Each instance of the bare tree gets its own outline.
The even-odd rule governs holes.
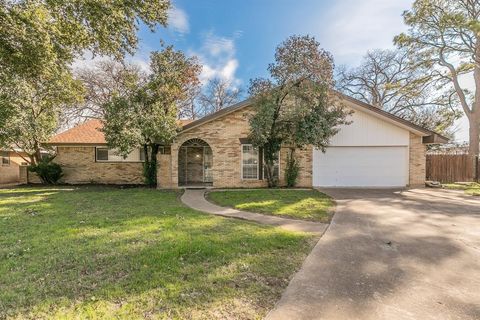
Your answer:
[[[420,125],[452,136],[451,127],[460,114],[455,105],[456,101],[452,100],[447,92],[436,87],[436,83],[432,81],[432,70],[429,65],[417,60],[406,50],[374,50],[367,53],[364,57],[359,67],[350,69],[343,67],[339,68],[337,86],[339,90],[346,94]]]
[[[203,114],[210,114],[220,110],[237,102],[240,98],[242,94],[242,90],[233,86],[232,82],[224,79],[218,78],[213,78],[207,85],[204,92],[198,98],[201,109]]]
[[[473,156],[479,155],[480,123],[480,0],[415,0],[412,9],[403,13],[405,24],[409,27],[408,32],[395,36],[395,41],[399,46],[409,48],[426,63],[436,67],[437,71],[432,81],[443,81],[444,85],[449,88],[458,100],[469,121],[469,154]],[[473,78],[475,94],[461,86],[461,77],[469,76]]]
[[[202,115],[201,111],[198,105],[198,100],[201,94],[201,88],[198,84],[193,84],[187,89],[186,99],[180,102],[178,108],[178,119],[187,119],[194,120],[200,118]]]
[[[79,68],[75,69],[75,77],[82,82],[85,88],[85,94],[84,103],[73,105],[65,109],[61,117],[61,126],[65,128],[89,119],[103,119],[104,115],[104,110],[102,106],[106,104],[114,96],[124,96],[128,94],[132,88],[132,84],[145,81],[146,73],[142,71],[138,65],[133,64],[110,59],[103,59],[94,62],[92,66]]]

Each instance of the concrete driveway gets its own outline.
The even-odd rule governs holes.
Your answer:
[[[267,319],[463,319],[480,319],[480,198],[465,196],[462,192],[430,189],[416,189],[404,191],[384,190],[335,190],[322,190],[337,199],[337,211],[329,228],[306,260],[301,270],[297,273],[274,310],[268,314]]]

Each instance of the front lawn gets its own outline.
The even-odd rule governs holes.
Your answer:
[[[316,190],[273,189],[255,189],[253,190],[230,190],[209,192],[207,196],[209,200],[220,205],[234,208],[241,210],[281,216],[289,218],[323,222],[328,222],[333,214],[334,201],[326,195]]]
[[[452,183],[454,184],[444,184],[442,185],[444,188],[458,190],[464,190],[466,194],[478,196],[480,196],[480,183],[476,183],[472,182],[473,183],[458,184]]]
[[[49,318],[140,319],[149,318],[172,319],[192,319],[261,318],[272,307],[313,246],[312,235],[288,232],[277,228],[198,213],[182,205],[178,198],[180,193],[172,191],[164,192],[147,189],[119,189],[103,187],[38,187],[0,190],[0,318]]]

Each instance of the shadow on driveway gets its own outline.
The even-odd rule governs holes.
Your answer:
[[[337,211],[329,228],[306,260],[301,270],[297,273],[274,310],[268,315],[267,319],[480,319],[480,313],[480,210],[480,198],[471,197],[455,191],[424,189],[400,190],[384,190],[322,189],[337,200]]]

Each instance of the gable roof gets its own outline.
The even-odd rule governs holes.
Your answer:
[[[102,121],[95,119],[91,119],[82,124],[76,126],[59,134],[56,135],[50,139],[49,144],[55,145],[64,144],[106,144],[106,141],[104,135],[100,130],[102,127]]]
[[[91,119],[70,129],[58,134],[51,138],[47,144],[52,145],[102,145],[107,144],[104,134],[101,130],[103,126],[101,120],[95,119]],[[181,127],[193,121],[191,120],[179,120],[178,122]]]
[[[348,106],[355,110],[364,112],[410,131],[423,137],[423,143],[447,143],[449,139],[435,132],[415,124],[386,111],[341,93],[332,89],[332,93],[342,101],[347,102]],[[187,131],[204,124],[236,111],[252,105],[254,99],[248,99],[216,112],[212,114],[194,121],[184,126],[182,132]]]
[[[249,98],[245,100],[228,107],[222,109],[218,111],[196,120],[192,121],[189,123],[183,126],[182,131],[182,132],[186,131],[203,124],[219,118],[226,115],[238,110],[239,110],[252,105],[253,101],[254,100]]]
[[[333,94],[350,107],[356,111],[364,112],[412,132],[423,137],[423,143],[447,143],[449,139],[437,133],[417,125],[383,110],[333,90]],[[47,144],[52,145],[101,145],[106,144],[106,140],[102,131],[101,132],[102,124],[101,120],[92,119],[53,137]],[[179,124],[182,128],[181,133],[185,132],[224,116],[252,105],[254,99],[247,99],[238,103],[197,120],[178,120]]]
[[[423,143],[447,143],[450,139],[433,131],[425,128],[414,123],[397,116],[391,113],[359,100],[346,95],[337,91],[333,92],[342,100],[346,101],[352,109],[357,110],[364,112],[408,130],[419,135],[423,137]]]

